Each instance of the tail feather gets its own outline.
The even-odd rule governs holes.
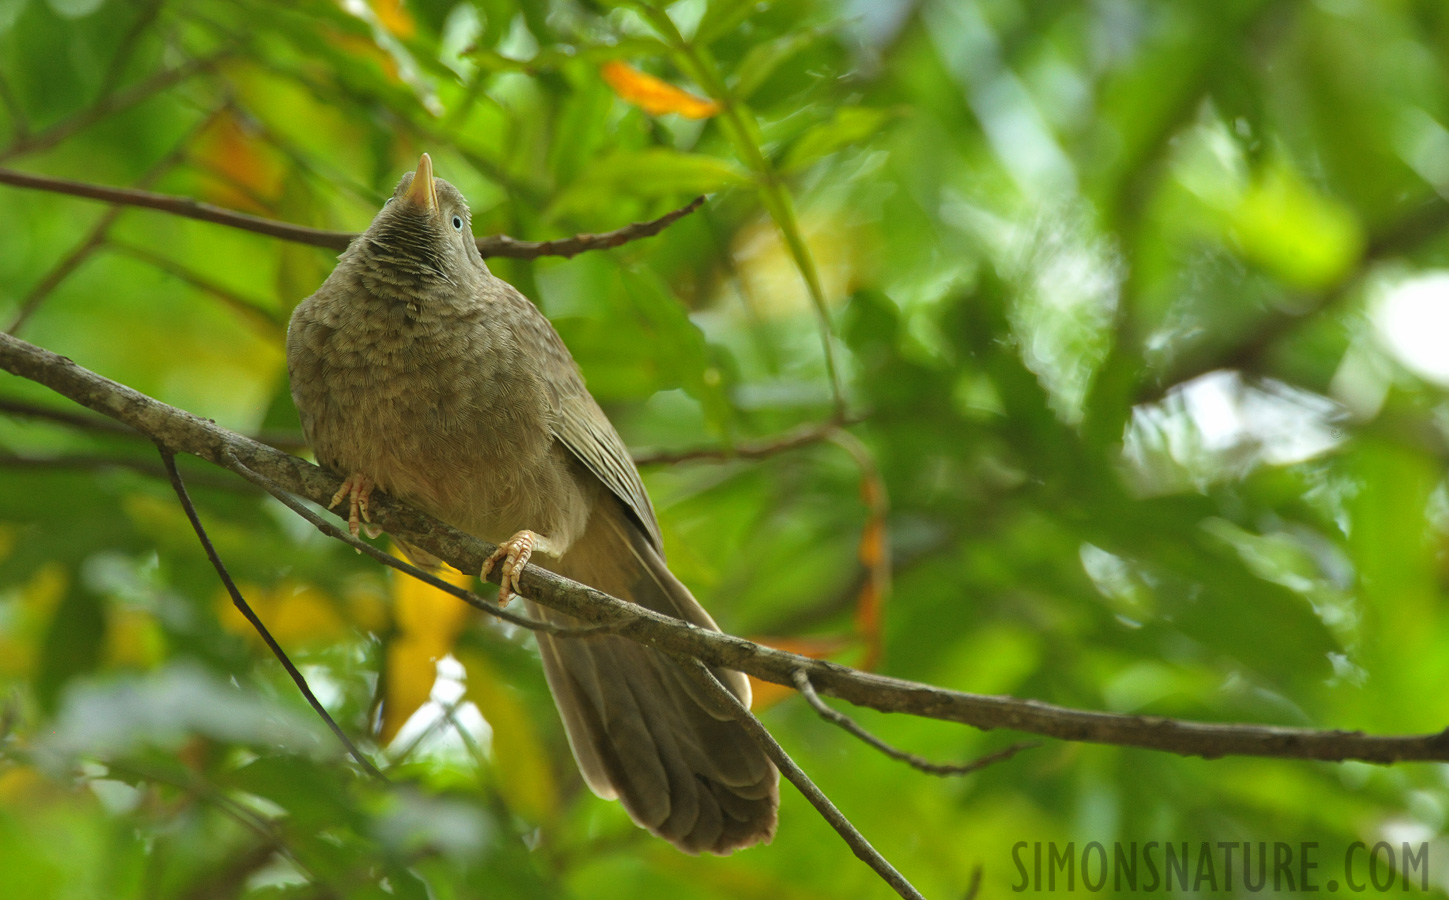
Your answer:
[[[618,797],[635,821],[687,852],[725,853],[773,838],[778,808],[778,771],[741,725],[727,718],[679,666],[660,652],[620,637],[557,638],[538,635],[546,675],[583,777],[594,792],[605,798]],[[598,503],[585,533],[553,567],[563,575],[660,612],[717,630],[715,623],[677,579],[611,496]],[[730,670],[715,670],[722,682],[748,705],[750,692],[744,675]],[[558,624],[579,624],[572,618],[535,606],[533,613]]]

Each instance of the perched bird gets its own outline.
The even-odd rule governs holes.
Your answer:
[[[622,440],[588,391],[580,370],[548,320],[513,287],[492,275],[475,247],[466,201],[452,185],[436,178],[426,153],[414,173],[406,174],[365,233],[352,242],[322,286],[295,309],[288,331],[287,354],[293,399],[318,462],[347,477],[333,504],[347,500],[353,534],[368,517],[369,492],[377,488],[481,539],[501,545],[484,570],[502,561],[501,603],[518,590],[518,574],[529,561],[595,588],[711,630],[718,626],[665,564],[655,512]],[[538,640],[545,673],[582,776],[596,795],[620,799],[634,821],[689,853],[723,853],[771,839],[777,823],[778,771],[739,724],[716,713],[708,695],[670,658],[619,636],[553,637],[539,633]],[[719,669],[716,677],[748,706],[751,688],[742,673]],[[529,604],[530,613],[554,623],[579,624],[575,619]]]

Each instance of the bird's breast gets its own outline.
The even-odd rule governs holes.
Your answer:
[[[480,310],[453,316],[421,316],[402,303],[362,302],[339,308],[298,309],[289,334],[288,353],[294,397],[318,460],[343,475],[359,472],[370,477],[381,489],[473,533],[496,540],[490,533],[529,513],[515,508],[518,499],[549,469],[552,440],[550,400],[545,386],[529,373],[516,343]]]

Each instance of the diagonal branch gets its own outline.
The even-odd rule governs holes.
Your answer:
[[[1031,700],[967,693],[865,672],[756,644],[736,636],[705,630],[624,601],[530,565],[522,575],[522,593],[535,602],[593,624],[608,624],[620,635],[678,657],[688,656],[790,687],[797,669],[805,670],[816,690],[861,706],[970,725],[982,729],[1005,728],[1068,740],[1137,747],[1208,758],[1235,755],[1337,761],[1353,759],[1382,763],[1409,761],[1449,761],[1449,732],[1409,735],[1368,735],[1360,732],[1239,724],[1203,723],[1150,716],[1122,715],[1062,707]],[[96,411],[125,423],[174,453],[189,453],[223,466],[232,458],[290,492],[325,506],[342,482],[338,476],[84,369],[68,359],[14,337],[0,334],[0,368],[44,385]],[[478,571],[495,548],[380,493],[370,506],[375,522],[397,538],[422,549],[463,571]]]
[[[388,779],[355,745],[327,711],[312,691],[306,680],[247,602],[232,578],[211,541],[190,498],[175,462],[175,453],[161,446],[160,454],[173,489],[208,558],[236,607],[257,632],[297,686],[309,704],[363,769],[374,778],[385,783]]]
[[[865,838],[793,760],[768,730],[732,692],[725,688],[707,666],[693,658],[677,658],[690,677],[706,689],[729,717],[740,723],[765,752],[784,776],[794,785],[841,836],[857,857],[867,864],[902,897],[908,900],[924,900],[923,896]]]
[[[190,198],[141,190],[106,186],[0,168],[0,184],[69,195],[125,206],[145,208],[273,237],[295,243],[341,251],[356,237],[355,233],[317,229],[230,210]],[[701,195],[684,206],[653,220],[634,223],[600,234],[579,234],[572,237],[548,241],[521,241],[505,235],[475,238],[481,256],[530,259],[545,256],[571,257],[586,251],[614,248],[633,241],[653,236],[700,207],[706,199]]]
[[[16,315],[6,327],[6,332],[17,333],[54,291],[89,260],[106,242],[110,230],[124,210],[121,206],[113,206],[103,213],[84,238],[43,277],[26,295],[20,302]]]

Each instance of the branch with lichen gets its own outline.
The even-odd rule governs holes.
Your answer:
[[[991,729],[1002,728],[1065,740],[1136,747],[1210,758],[1233,755],[1336,761],[1353,759],[1385,764],[1406,761],[1449,761],[1449,732],[1408,735],[1372,735],[1354,731],[1188,721],[1154,716],[1122,715],[1057,706],[1032,700],[967,693],[871,673],[771,648],[731,635],[705,630],[613,597],[531,565],[522,576],[523,593],[533,601],[677,657],[687,656],[793,688],[797,671],[803,671],[817,692],[861,706]],[[70,360],[9,335],[0,335],[0,369],[36,382],[146,435],[168,451],[191,454],[226,468],[236,461],[294,494],[325,506],[342,479],[301,459],[228,430],[89,371]],[[385,495],[376,494],[371,509],[374,521],[389,533],[440,558],[461,571],[477,571],[495,548]]]

